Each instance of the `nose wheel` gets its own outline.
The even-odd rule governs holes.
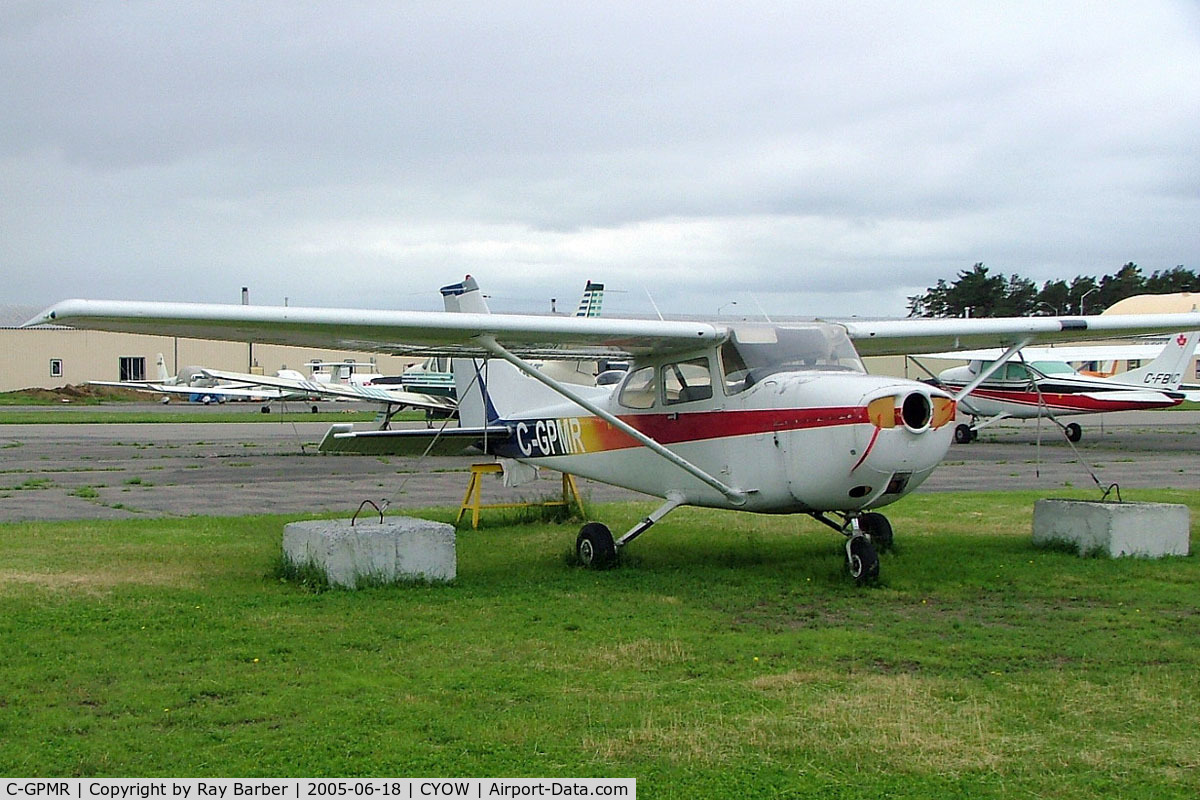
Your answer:
[[[832,519],[824,513],[810,513],[811,517],[846,536],[845,548],[848,572],[859,586],[878,580],[880,569],[878,552],[890,549],[893,543],[893,533],[891,525],[885,516],[876,512],[852,513],[839,514],[840,520]]]
[[[863,534],[859,533],[850,537],[846,543],[846,549],[849,573],[858,585],[863,585],[878,579],[880,565],[877,553],[869,538]]]

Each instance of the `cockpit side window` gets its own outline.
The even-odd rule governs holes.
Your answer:
[[[620,391],[619,400],[620,404],[626,407],[636,409],[648,409],[653,407],[657,392],[656,369],[653,365],[636,369],[628,375]]]
[[[707,358],[702,357],[686,361],[668,364],[661,368],[664,402],[668,405],[709,399],[713,396],[712,381]]]

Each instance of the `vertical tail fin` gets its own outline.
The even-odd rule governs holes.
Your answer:
[[[472,276],[467,275],[462,282],[442,287],[441,291],[446,311],[468,313],[491,313],[476,281]]]
[[[467,427],[480,427],[511,417],[523,410],[562,403],[562,396],[505,361],[494,359],[455,358],[451,361],[457,399],[460,425]],[[468,275],[461,283],[441,288],[446,311],[462,313],[491,313],[475,279]],[[576,317],[599,316],[604,286],[588,281]]]
[[[1154,388],[1178,390],[1188,370],[1200,338],[1200,332],[1194,331],[1172,335],[1160,354],[1145,367],[1121,373],[1113,377],[1115,381]]]
[[[156,358],[157,376],[158,381],[165,384],[169,381],[171,377],[168,373],[165,363],[165,359],[163,354],[159,353]]]
[[[578,308],[575,314],[576,317],[601,317],[601,307],[604,294],[604,284],[596,283],[588,280]]]

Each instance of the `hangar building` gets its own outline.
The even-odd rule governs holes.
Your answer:
[[[156,359],[162,353],[169,375],[176,375],[181,368],[194,365],[230,371],[270,374],[286,366],[306,374],[312,361],[375,363],[377,372],[388,375],[399,374],[417,359],[343,350],[304,348],[249,343],[220,342],[173,337],[76,330],[54,326],[41,326],[25,329],[19,327],[42,311],[42,307],[0,305],[0,392],[34,388],[50,389],[97,380],[136,380],[157,378]]]

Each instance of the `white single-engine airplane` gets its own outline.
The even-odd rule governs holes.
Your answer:
[[[450,413],[456,410],[456,403],[450,398],[405,390],[401,388],[335,381],[319,381],[305,378],[291,370],[283,371],[274,376],[266,376],[209,369],[204,369],[202,373],[214,379],[252,384],[282,393],[283,397],[322,397],[360,401],[373,404],[381,408],[379,422],[382,428],[386,428],[395,414],[406,407],[422,409],[428,412]]]
[[[891,525],[875,509],[899,500],[922,483],[945,456],[952,439],[957,398],[948,391],[917,381],[866,374],[858,355],[904,354],[1001,345],[1011,353],[1034,343],[1200,329],[1200,313],[1061,318],[921,319],[763,325],[495,314],[333,309],[173,303],[65,300],[30,322],[127,332],[404,354],[447,354],[482,360],[460,397],[460,408],[479,407],[479,418],[467,417],[454,436],[476,442],[487,452],[659,496],[665,502],[616,541],[604,524],[586,523],[577,536],[576,551],[586,565],[612,564],[617,552],[676,507],[690,505],[768,513],[806,513],[845,535],[850,574],[860,582],[876,577],[880,565],[872,541],[887,544]],[[545,374],[525,359],[590,359],[631,357],[631,370],[616,387],[572,387]],[[408,432],[334,430],[326,438],[326,449],[390,452]],[[497,360],[513,365],[523,376],[501,368],[493,379],[489,366]],[[551,390],[556,402],[548,403],[537,385]]]
[[[1105,378],[1083,375],[1061,360],[1037,359],[1038,354],[1023,352],[1021,361],[1009,360],[992,369],[999,354],[994,351],[956,354],[971,360],[967,365],[945,369],[937,375],[937,384],[957,394],[972,381],[977,383],[969,395],[960,397],[959,407],[971,415],[971,422],[956,425],[955,442],[965,444],[977,438],[979,430],[1005,419],[1027,419],[1047,416],[1053,420],[1059,416],[1174,407],[1186,398],[1180,387],[1195,352],[1200,332],[1178,333],[1169,339],[1155,358],[1146,366]],[[1073,422],[1061,427],[1069,441],[1076,442],[1082,438],[1082,427]],[[975,380],[990,369],[990,375],[980,382]],[[951,358],[953,353],[937,354]]]
[[[92,385],[130,389],[163,396],[163,402],[169,402],[171,395],[184,396],[190,401],[206,404],[223,403],[227,400],[264,400],[279,399],[292,396],[274,389],[258,389],[258,376],[233,374],[233,380],[220,379],[208,373],[202,366],[184,366],[174,377],[168,374],[163,354],[159,353],[156,360],[158,378],[154,380],[102,381],[87,381]]]

